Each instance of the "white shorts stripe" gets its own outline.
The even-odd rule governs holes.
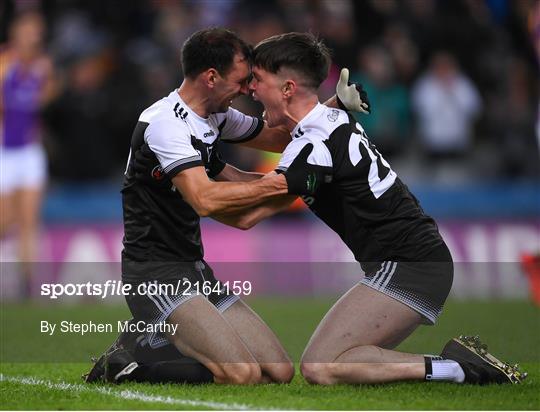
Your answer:
[[[171,310],[172,308],[172,303],[169,298],[167,301],[168,297],[166,294],[161,294],[157,280],[154,281],[155,286],[155,290],[156,294],[153,296],[157,299],[158,299],[166,310]]]
[[[381,268],[377,271],[373,277],[370,282],[370,286],[374,286],[375,283],[380,276],[384,276],[384,274],[388,269],[389,264],[390,262],[385,261],[381,264]]]
[[[384,290],[390,281],[397,267],[397,262],[393,262],[392,268],[381,287],[381,290]]]
[[[153,293],[148,293],[148,289],[146,292],[146,296],[154,303],[160,312],[164,312],[165,311],[162,305],[155,299],[156,295],[151,294]],[[146,283],[147,289],[150,284],[151,286],[151,282],[146,282]]]

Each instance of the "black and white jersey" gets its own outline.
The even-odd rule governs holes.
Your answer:
[[[341,237],[359,262],[379,262],[387,260],[419,261],[443,241],[432,218],[424,214],[417,200],[409,191],[369,139],[361,125],[351,116],[344,111],[318,104],[297,125],[292,132],[292,140],[283,153],[277,169],[284,172],[306,144],[313,143],[313,150],[307,160],[310,164],[327,167],[332,174],[332,183],[322,184],[314,196],[303,198],[311,210]]]
[[[264,125],[263,121],[243,114],[231,107],[227,112],[213,114],[206,118],[200,117],[183,102],[176,90],[154,104],[141,114],[132,136],[130,156],[126,170],[122,192],[124,225],[123,258],[138,261],[195,261],[203,258],[203,252],[198,215],[175,188],[171,181],[176,174],[190,167],[204,166],[209,177],[213,177],[220,173],[226,164],[220,158],[217,145],[220,140],[235,142],[245,141],[256,136]],[[143,164],[137,164],[135,153],[143,149],[148,153],[151,160]]]

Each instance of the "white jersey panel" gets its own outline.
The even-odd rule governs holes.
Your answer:
[[[187,127],[179,127],[179,121],[165,119],[150,123],[145,132],[145,141],[158,159],[165,173],[167,173],[174,168],[185,163],[201,160],[201,154],[191,145],[191,136]]]
[[[329,150],[323,142],[323,138],[314,134],[309,135],[307,133],[303,136],[295,139],[288,144],[284,151],[276,168],[277,170],[286,171],[291,164],[302,149],[309,143],[313,144],[313,149],[307,160],[307,163],[319,166],[332,167],[332,159]]]
[[[372,146],[366,136],[363,127],[358,123],[356,123],[356,128],[362,133],[358,134],[353,132],[349,141],[349,155],[351,162],[354,166],[359,163],[362,157],[359,147],[360,143],[364,146],[371,160],[368,176],[368,184],[375,198],[377,199],[385,193],[394,183],[397,177],[397,175],[392,169],[389,164],[380,153],[377,149]],[[379,176],[379,161],[389,170],[383,180]]]
[[[244,140],[252,136],[255,131],[260,127],[262,120],[245,114],[233,108],[231,108],[225,113],[219,113],[211,115],[215,120],[218,126],[225,122],[221,132],[221,139],[224,141],[229,141],[231,142]]]
[[[201,160],[201,156],[191,144],[191,136],[190,129],[186,121],[175,115],[174,107],[173,103],[174,99],[173,92],[167,97],[155,103],[143,112],[138,121],[149,123],[144,134],[144,140],[155,154],[159,161],[163,169],[166,173],[175,167],[185,163],[194,161]]]
[[[291,134],[293,138],[283,153],[277,168],[279,170],[286,170],[302,149],[307,143],[312,143],[314,147],[312,152],[308,158],[308,163],[315,165],[329,167],[333,167],[331,154],[324,141],[328,139],[335,129],[344,124],[348,124],[348,116],[344,111],[328,107],[319,103],[296,125]]]

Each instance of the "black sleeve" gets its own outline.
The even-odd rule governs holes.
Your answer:
[[[253,125],[253,128],[249,130],[245,135],[235,140],[221,139],[224,142],[233,144],[244,143],[251,140],[257,136],[262,130],[264,126],[264,122],[261,118],[257,118]],[[219,127],[220,131],[225,127],[226,119]]]

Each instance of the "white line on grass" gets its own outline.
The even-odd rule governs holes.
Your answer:
[[[175,405],[183,405],[195,407],[203,407],[222,410],[251,410],[256,409],[271,410],[268,408],[259,408],[244,404],[234,403],[225,403],[209,401],[184,399],[165,396],[147,395],[138,391],[128,390],[121,390],[117,391],[107,387],[89,385],[75,384],[63,382],[53,382],[33,377],[28,377],[6,376],[0,373],[0,381],[4,381],[28,385],[42,386],[50,389],[66,391],[87,392],[92,392],[110,396],[126,400],[135,400],[143,402],[156,403],[161,403]]]

